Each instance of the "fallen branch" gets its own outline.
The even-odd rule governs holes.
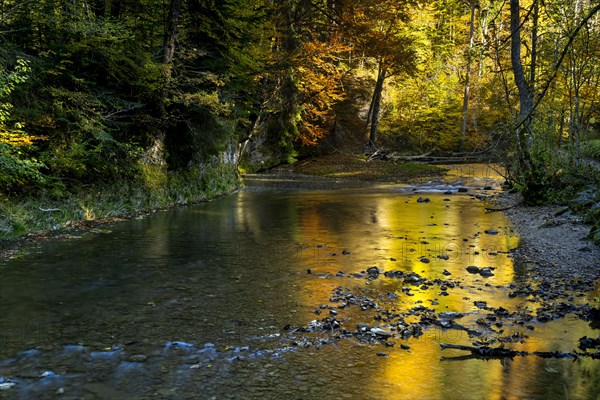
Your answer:
[[[493,348],[485,346],[479,347],[450,344],[439,343],[442,350],[447,349],[454,349],[466,351],[469,351],[472,355],[455,357],[458,359],[483,358],[512,358],[518,356],[529,356],[531,355],[543,358],[550,358],[573,359],[579,358],[579,356],[589,356],[594,357],[594,354],[580,353],[546,352],[537,351],[532,353],[524,351],[518,351],[502,348]],[[454,358],[442,358],[445,360],[451,360]]]
[[[511,358],[517,356],[522,356],[527,355],[530,353],[517,351],[501,348],[481,347],[467,346],[461,345],[447,344],[441,343],[440,346],[442,350],[447,349],[456,349],[471,352],[471,354],[477,357],[488,358]]]

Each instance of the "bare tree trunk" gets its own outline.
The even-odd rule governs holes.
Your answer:
[[[513,73],[519,96],[519,115],[515,131],[517,146],[519,153],[519,165],[521,172],[526,176],[531,175],[532,169],[530,152],[531,146],[531,129],[532,115],[534,108],[533,90],[531,86],[526,80],[525,74],[521,58],[521,30],[520,7],[519,0],[510,0],[511,30],[511,60]]]
[[[374,95],[372,100],[371,113],[371,122],[369,139],[369,143],[371,146],[375,146],[377,137],[377,131],[379,119],[379,114],[384,82],[386,78],[386,71],[382,64],[384,62],[381,61],[378,73],[378,77],[374,91]]]
[[[533,22],[531,38],[531,54],[530,77],[529,81],[533,93],[536,76],[537,60],[538,27],[539,15],[539,5],[538,0],[534,0],[532,15],[532,22]]]
[[[469,100],[471,77],[471,70],[472,56],[471,54],[473,46],[474,40],[475,11],[478,6],[476,2],[472,0],[471,5],[470,26],[469,39],[469,43],[467,53],[467,60],[465,82],[463,105],[463,118],[462,122],[461,137],[460,148],[462,151],[466,137],[467,124],[468,116]]]

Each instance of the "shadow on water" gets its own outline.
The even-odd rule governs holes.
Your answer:
[[[124,399],[129,398],[274,398],[499,399],[503,398],[580,399],[597,398],[600,388],[598,362],[589,358],[574,360],[529,357],[484,361],[477,359],[441,361],[441,357],[463,356],[459,350],[440,350],[440,342],[466,345],[498,336],[525,338],[505,345],[521,351],[573,351],[580,336],[596,336],[587,324],[572,314],[546,323],[532,321],[529,326],[507,323],[482,331],[478,321],[493,309],[530,312],[540,305],[527,296],[509,296],[511,284],[527,280],[526,266],[516,269],[509,251],[519,245],[507,219],[501,213],[486,213],[481,201],[468,195],[486,186],[497,187],[497,175],[464,171],[445,180],[410,186],[345,186],[318,179],[304,187],[290,176],[277,184],[278,176],[251,178],[247,190],[211,203],[163,212],[68,239],[31,245],[0,265],[0,398]],[[461,324],[484,332],[479,338],[466,331],[431,325],[419,337],[368,342],[351,337],[333,340],[330,331],[284,331],[285,326],[305,327],[321,319],[333,308],[343,329],[353,332],[360,323],[391,329],[389,322],[378,320],[377,313],[332,301],[337,288],[345,293],[368,294],[383,308],[402,314],[423,306],[438,313],[462,313]],[[404,281],[383,275],[386,270],[418,275],[430,284],[406,286]],[[493,267],[493,277],[467,273],[466,266]],[[381,274],[370,280],[367,269],[375,266]],[[469,193],[458,193],[458,187],[469,187]],[[441,289],[449,281],[454,287]]]

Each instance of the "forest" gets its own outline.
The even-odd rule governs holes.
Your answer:
[[[0,5],[0,182],[3,234],[13,234],[46,217],[53,204],[73,203],[70,217],[89,218],[194,201],[234,189],[239,172],[257,171],[320,153],[386,148],[403,155],[478,155],[482,160],[505,161],[510,183],[532,203],[565,201],[597,174],[593,159],[600,160],[599,107],[600,5],[590,0],[499,0],[282,0],[1,0]],[[41,211],[29,217],[20,205],[32,200]],[[91,211],[87,202],[106,203],[104,211]],[[98,192],[94,200],[85,193]]]
[[[440,399],[600,399],[600,0],[0,0],[0,400],[7,399]]]

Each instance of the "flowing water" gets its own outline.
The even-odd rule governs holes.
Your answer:
[[[432,325],[417,337],[367,341],[351,336],[339,339],[338,329],[323,330],[320,324],[331,310],[346,331],[355,331],[358,323],[376,324],[389,331],[392,326],[379,319],[373,309],[362,311],[359,305],[340,306],[334,294],[344,292],[375,299],[377,306],[403,314],[422,307],[441,312],[461,312],[461,325],[477,329],[477,320],[486,315],[480,304],[512,311],[530,311],[538,305],[529,298],[509,296],[511,284],[528,280],[527,265],[515,265],[510,252],[520,242],[502,213],[486,213],[485,204],[470,193],[494,193],[477,189],[487,185],[497,186],[496,176],[483,168],[451,174],[448,182],[438,181],[409,186],[373,186],[275,176],[252,176],[245,190],[214,202],[161,212],[88,232],[24,247],[12,258],[0,262],[0,399],[225,399],[229,398],[304,399],[322,398],[409,399],[597,399],[600,394],[600,361],[589,359],[549,359],[532,356],[488,360],[466,357],[464,351],[440,348],[440,343],[470,345],[475,340],[486,341],[486,333],[475,339],[467,331]],[[575,315],[567,314],[564,318],[544,323],[516,324],[494,327],[495,336],[526,338],[505,346],[524,351],[573,351],[581,336],[598,334]],[[430,284],[407,287],[402,280],[382,275],[386,271],[414,272]],[[495,268],[490,278],[464,271],[470,265]],[[374,265],[382,273],[374,279],[364,272]],[[470,186],[468,194],[457,193],[458,186]],[[577,301],[594,301],[592,294]],[[448,281],[454,287],[442,288]]]

